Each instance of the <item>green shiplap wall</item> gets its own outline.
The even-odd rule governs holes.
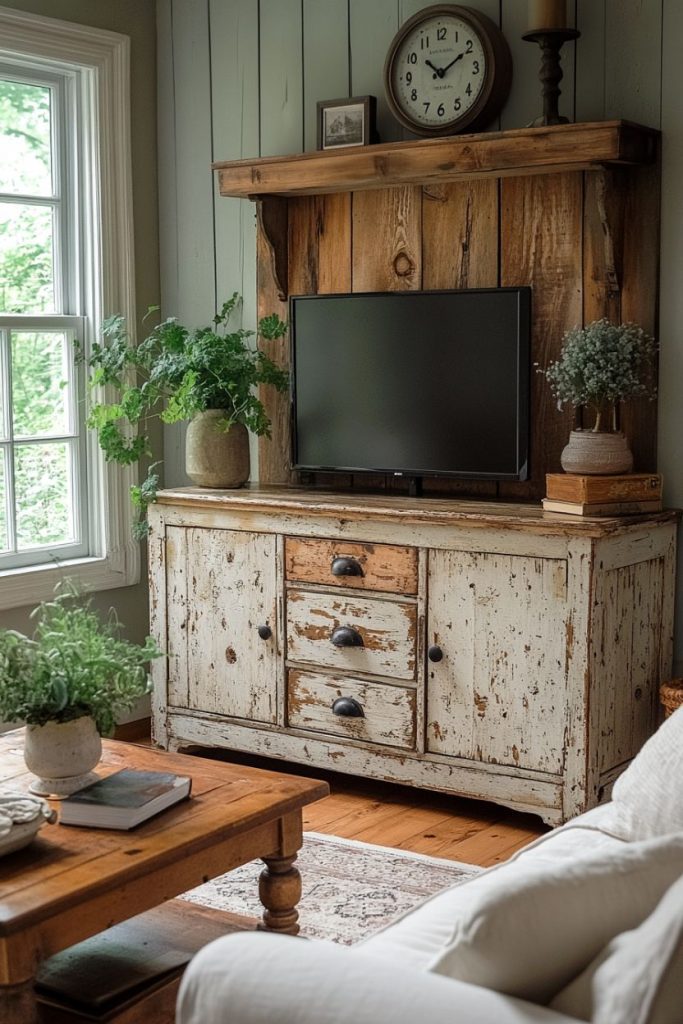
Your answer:
[[[407,137],[388,112],[383,94],[382,69],[389,42],[401,23],[428,4],[425,0],[158,0],[160,195],[163,310],[197,322],[210,320],[216,304],[236,290],[244,295],[244,326],[255,327],[255,219],[251,203],[218,198],[210,161],[316,149],[316,100],[371,93],[378,98],[378,127],[383,142]],[[628,119],[663,128],[663,224],[660,308],[661,373],[659,459],[669,504],[683,507],[683,401],[683,292],[679,283],[683,265],[683,131],[679,97],[683,86],[683,4],[678,0],[568,0],[570,21],[583,33],[577,43],[564,46],[561,110],[574,120]],[[528,0],[473,0],[469,4],[500,24],[513,52],[514,78],[509,100],[492,129],[523,127],[541,111],[537,48],[521,39],[527,23]],[[166,479],[169,484],[184,483],[181,436],[169,430],[166,445]],[[676,659],[683,672],[683,563],[682,559]]]

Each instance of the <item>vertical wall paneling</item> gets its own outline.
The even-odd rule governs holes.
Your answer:
[[[213,153],[215,159],[237,159],[259,154],[259,63],[258,0],[233,0],[229,5],[219,0],[209,0],[211,63],[211,102]],[[241,324],[245,329],[256,330],[256,217],[253,203],[246,200],[220,199],[215,180],[215,253],[216,299],[218,306],[236,291],[243,297]],[[250,436],[251,477],[258,480],[258,446],[254,438]]]
[[[683,507],[683,457],[680,440],[683,435],[683,403],[680,396],[683,377],[683,344],[680,327],[683,322],[683,293],[680,268],[683,264],[683,203],[681,199],[681,184],[683,180],[683,122],[680,111],[680,99],[683,82],[683,67],[681,63],[680,42],[683,37],[683,4],[678,0],[664,0],[662,83],[662,129],[666,142],[663,148],[662,181],[662,232],[661,247],[660,372],[658,465],[664,475],[666,502],[672,506]],[[675,653],[675,675],[683,673],[683,628],[678,626]],[[683,544],[679,549],[679,587],[677,604],[680,624],[683,613]]]
[[[662,18],[662,0],[606,0],[605,63],[605,117],[610,118],[624,118],[653,127],[660,127]]]
[[[317,146],[317,101],[349,96],[350,85],[349,62],[349,25],[348,0],[303,0],[303,58],[304,80],[303,108],[304,122],[304,147],[306,151],[315,150]]]
[[[302,19],[301,0],[260,0],[260,107],[261,155],[279,155],[302,152],[303,147],[303,76]]]
[[[174,49],[172,7],[172,0],[157,0],[157,78],[160,101],[158,107],[159,194],[160,218],[159,224],[160,240],[160,274],[162,311],[165,315],[176,309],[178,286],[177,207],[175,120],[175,94],[173,61]]]
[[[583,33],[576,44],[575,121],[595,121],[603,119],[605,115],[605,38],[606,0],[576,0],[577,12],[577,28]]]
[[[502,28],[511,50],[513,61],[513,84],[510,97],[501,115],[501,128],[506,129],[518,128],[529,124],[542,113],[542,87],[538,76],[542,54],[538,45],[523,40],[522,36],[528,29],[528,4],[522,0],[502,0]],[[570,41],[562,48],[562,63],[563,77],[560,84],[561,92],[559,104],[560,113],[574,121],[574,77],[575,43]],[[569,24],[575,26],[575,3],[571,0],[567,5]]]
[[[176,220],[178,262],[176,303],[173,309],[164,310],[165,315],[177,315],[183,322],[193,326],[209,322],[216,304],[215,283],[214,212],[213,200],[210,71],[208,0],[172,0],[173,47],[173,80],[175,100],[175,168],[177,201]],[[185,424],[164,428],[164,464],[166,485],[183,485],[190,482],[184,474],[184,446]]]
[[[582,309],[582,205],[583,177],[579,172],[502,180],[501,229],[501,285],[515,286],[528,285],[532,286],[531,459],[531,483],[501,483],[500,497],[541,498],[545,492],[545,473],[558,470],[559,454],[567,439],[572,423],[572,411],[559,412],[543,377],[532,369],[535,362],[544,367],[559,355],[564,331],[581,323]]]
[[[383,70],[386,53],[399,24],[399,0],[349,0],[350,47],[351,53],[351,90],[353,95],[375,95],[377,99],[377,125],[381,142],[394,141],[402,137],[401,127],[391,114],[386,103],[383,84]]]

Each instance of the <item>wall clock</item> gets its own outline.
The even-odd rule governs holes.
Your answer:
[[[404,23],[390,44],[384,68],[384,83],[390,109],[401,124],[417,134],[424,136],[448,135],[486,125],[499,111],[509,93],[512,76],[512,61],[507,43],[500,29],[486,16],[470,8],[451,4],[439,4],[423,9]]]

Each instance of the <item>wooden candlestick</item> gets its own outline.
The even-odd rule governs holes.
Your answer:
[[[568,123],[569,119],[559,114],[558,102],[561,92],[559,84],[563,76],[561,65],[560,52],[564,42],[577,39],[581,34],[578,30],[563,28],[550,29],[546,28],[525,33],[522,38],[526,41],[535,42],[541,47],[542,57],[539,75],[542,85],[543,113],[528,125],[535,127]]]
[[[528,21],[528,32],[535,32],[550,29],[563,29],[567,27],[567,19],[566,0],[529,0]]]

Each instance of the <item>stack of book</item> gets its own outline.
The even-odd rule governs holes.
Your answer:
[[[662,510],[662,478],[660,474],[588,475],[559,473],[546,475],[546,497],[543,501],[543,511],[590,517],[614,517],[658,512]]]

